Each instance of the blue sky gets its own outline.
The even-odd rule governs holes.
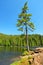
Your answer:
[[[18,1],[14,0],[0,0],[0,33],[9,34],[15,35],[16,34],[21,34],[21,32],[17,30],[16,24],[17,22],[19,12],[20,13],[23,6],[26,1],[28,1],[29,12],[33,14],[32,15],[31,19],[34,24],[35,24],[35,28],[34,32],[30,32],[30,31],[27,33],[32,34],[42,34],[43,36],[43,0],[16,0]]]

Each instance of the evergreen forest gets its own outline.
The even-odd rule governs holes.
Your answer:
[[[26,38],[24,34],[20,35],[8,35],[0,33],[0,46],[26,46],[27,45],[26,42]],[[43,46],[43,35],[37,34],[30,34],[32,35],[28,35],[28,44],[30,47],[39,46]]]

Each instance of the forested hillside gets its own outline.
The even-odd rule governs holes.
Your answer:
[[[25,35],[9,35],[1,34],[0,32],[0,46],[26,46],[26,42]],[[28,35],[28,40],[29,46],[43,46],[43,35],[34,34],[36,35],[34,35],[33,33],[32,35]]]

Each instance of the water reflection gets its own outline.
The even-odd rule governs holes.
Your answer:
[[[26,49],[16,46],[11,47],[9,46],[2,46],[4,47],[0,47],[0,60],[12,57],[16,57],[22,54],[22,52]]]
[[[23,50],[25,50],[23,48],[15,46],[11,47],[12,46],[2,46],[4,47],[0,47],[0,65],[9,65],[10,64],[12,59],[17,57],[21,55]]]

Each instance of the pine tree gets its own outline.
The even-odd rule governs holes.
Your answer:
[[[29,52],[29,48],[28,37],[28,29],[32,31],[34,30],[34,26],[33,22],[29,21],[31,20],[30,16],[31,18],[32,14],[29,14],[28,11],[29,10],[27,4],[27,2],[26,2],[23,7],[22,10],[22,11],[19,15],[17,22],[17,24],[18,30],[23,31],[21,32],[25,31],[26,38],[26,42],[28,50]]]

